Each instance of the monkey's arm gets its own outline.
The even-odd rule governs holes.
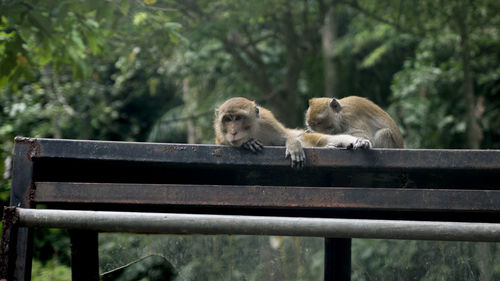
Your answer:
[[[302,147],[302,143],[295,137],[291,137],[286,139],[285,148],[286,146],[285,156],[286,158],[290,157],[292,162],[292,167],[295,168],[301,168],[304,166],[305,158],[305,154]]]
[[[306,147],[342,147],[358,149],[361,148],[372,148],[372,143],[368,139],[360,137],[356,137],[351,135],[345,134],[330,135],[315,133],[304,133],[302,137],[302,141]]]
[[[305,160],[305,152],[303,151],[303,147],[302,143],[300,139],[303,132],[300,130],[296,130],[288,129],[283,126],[279,123],[278,124],[279,126],[275,129],[280,132],[280,133],[285,139],[285,145],[286,149],[285,154],[285,158],[291,158],[293,168],[303,168]]]
[[[291,159],[291,164],[293,168],[302,168],[305,161],[305,154],[303,150],[302,144],[299,138],[302,132],[303,131],[289,129],[283,126],[280,122],[276,120],[272,113],[264,108],[260,108],[261,119],[260,127],[261,129],[259,133],[262,135],[261,140],[264,145],[285,145],[286,149],[285,153],[285,157]]]

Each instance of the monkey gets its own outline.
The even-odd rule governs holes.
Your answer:
[[[337,134],[346,134],[362,138],[367,139],[372,143],[374,148],[404,148],[404,142],[400,130],[392,118],[382,109],[377,105],[368,99],[356,96],[350,96],[341,99],[329,98],[313,98],[309,100],[309,106],[306,112],[306,124],[308,131],[334,135]]]
[[[305,161],[305,154],[302,147],[344,147],[356,149],[361,148],[371,148],[372,144],[366,139],[361,138],[348,135],[338,135],[334,136],[317,133],[308,133],[303,130],[288,129],[275,118],[272,112],[258,105],[253,101],[240,97],[236,97],[228,100],[215,110],[214,128],[215,132],[215,143],[219,145],[228,145],[236,147],[241,147],[256,153],[260,152],[264,146],[286,146],[285,158],[291,158],[293,168],[302,168]]]

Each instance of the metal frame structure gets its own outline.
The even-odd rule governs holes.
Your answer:
[[[284,156],[284,147],[266,147],[263,153],[253,154],[241,149],[211,145],[166,144],[19,138],[15,139],[13,182],[10,207],[5,209],[0,256],[0,279],[30,281],[33,234],[34,227],[58,227],[70,229],[73,280],[98,280],[97,233],[103,231],[198,233],[235,233],[300,235],[325,237],[325,280],[350,280],[350,253],[351,237],[480,241],[500,241],[500,150],[428,150],[388,149],[355,150],[314,148],[305,150],[307,159],[304,170],[293,170]],[[104,228],[91,222],[95,217],[113,219],[113,228]],[[152,224],[149,228],[137,222],[121,219],[130,212]],[[199,223],[208,219],[217,222],[210,225]],[[35,209],[42,204],[47,210]],[[157,216],[171,218],[157,220]]]

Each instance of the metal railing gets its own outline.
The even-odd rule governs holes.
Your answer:
[[[30,281],[33,227],[58,227],[71,229],[73,280],[98,280],[97,233],[101,231],[133,232],[262,234],[325,237],[325,280],[350,280],[350,238],[375,238],[476,241],[500,241],[500,150],[436,150],[374,149],[357,151],[342,149],[305,149],[307,159],[303,170],[291,170],[281,147],[265,147],[263,153],[253,154],[241,149],[211,145],[197,145],[16,138],[11,201],[5,212],[0,253],[0,279]],[[42,204],[46,209],[35,209]]]

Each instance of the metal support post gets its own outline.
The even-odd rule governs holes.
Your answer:
[[[18,232],[18,214],[15,207],[4,207],[2,225],[2,232],[0,252],[0,281],[8,280],[12,280],[15,267],[16,253],[16,243]]]
[[[340,238],[325,238],[325,244],[324,249],[325,253],[324,264],[324,281],[349,281],[351,276],[351,243],[352,239]]]
[[[72,279],[74,281],[99,281],[99,270],[98,247],[98,233],[93,231],[77,230],[71,230],[69,231],[71,243],[71,257]]]
[[[25,208],[32,208],[31,198],[33,190],[33,184],[32,180],[33,172],[33,158],[37,156],[40,152],[40,148],[36,139],[16,137],[15,141],[14,156],[13,175],[10,206]],[[31,281],[32,254],[33,240],[33,230],[25,227],[19,227],[17,235],[15,263],[16,266],[14,271],[12,280],[21,281]]]

